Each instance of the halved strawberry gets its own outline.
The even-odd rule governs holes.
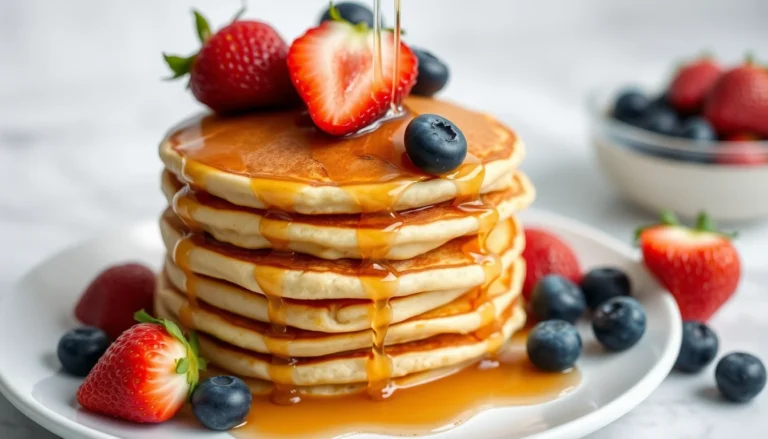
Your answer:
[[[700,214],[695,228],[689,228],[681,225],[675,216],[667,212],[662,215],[662,223],[641,229],[638,233],[638,240],[646,267],[670,292],[678,303],[683,320],[707,321],[734,293],[739,283],[741,268],[738,253],[726,235],[718,232],[706,214]]]
[[[390,107],[395,86],[395,96],[403,98],[409,94],[415,82],[418,69],[418,59],[407,46],[401,41],[398,68],[394,71],[395,52],[394,35],[391,31],[381,31],[381,69],[378,75],[374,68],[374,32],[363,23],[354,25],[337,17],[334,21],[327,21],[310,30],[293,42],[287,57],[289,72],[294,85],[308,108],[311,117],[318,128],[332,135],[343,135],[352,133],[370,124],[384,115]]]
[[[77,393],[77,399],[81,406],[90,411],[139,423],[160,423],[172,418],[183,406],[199,380],[199,370],[205,369],[205,361],[198,356],[198,347],[193,333],[188,342],[178,326],[169,321],[155,319],[142,310],[136,314],[136,320],[141,322],[124,332],[107,350],[84,380]]]

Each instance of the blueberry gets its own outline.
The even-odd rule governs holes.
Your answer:
[[[664,135],[673,135],[677,133],[679,123],[677,114],[670,108],[660,106],[650,108],[642,117],[639,123],[639,126],[645,129]]]
[[[578,286],[569,280],[559,275],[547,275],[540,279],[535,285],[531,298],[531,305],[534,315],[540,320],[549,320],[556,319],[563,320],[573,323],[581,317],[586,309],[586,304],[584,296]]]
[[[76,328],[69,331],[64,334],[59,341],[57,348],[57,356],[64,370],[71,375],[83,377],[87,375],[95,365],[110,345],[110,340],[106,333],[100,329],[95,327],[85,326],[87,327]]]
[[[722,395],[728,400],[735,402],[746,402],[752,399],[762,391],[766,383],[766,370],[762,362],[754,356],[746,353],[732,353],[723,357],[718,363],[715,371],[715,375],[717,386]]]
[[[549,320],[538,323],[530,332],[527,339],[526,348],[529,359],[533,365],[542,370],[554,372],[572,368],[582,351],[582,342],[579,334],[575,326],[568,322],[561,320]]]
[[[646,324],[646,316],[644,310],[638,301],[630,297],[623,296],[610,299],[598,306],[593,316],[592,326],[595,336],[604,347],[612,351],[624,351],[637,343],[645,332]]]
[[[679,354],[674,367],[679,371],[689,373],[698,373],[713,361],[717,353],[719,344],[718,339],[714,332],[703,323],[695,321],[688,321],[683,323],[683,329],[682,340]]]
[[[461,130],[445,118],[432,114],[421,114],[409,122],[404,135],[405,148],[409,158],[415,166],[429,173],[436,174],[442,174],[456,169],[465,159],[467,152],[467,141]]]
[[[449,78],[449,69],[442,61],[429,52],[423,49],[411,48],[418,59],[418,74],[416,83],[412,89],[412,94],[430,97],[442,89],[446,84]]]
[[[646,111],[650,103],[646,95],[634,88],[627,88],[620,92],[615,102],[612,114],[617,119],[625,122],[632,123],[638,120]]]
[[[343,19],[353,24],[366,23],[370,29],[374,27],[374,15],[373,11],[363,4],[356,2],[342,2],[335,4],[335,7]],[[321,15],[320,23],[327,21],[332,19],[330,13],[330,7]]]
[[[194,391],[191,398],[191,402],[193,413],[204,426],[212,430],[226,431],[243,423],[250,409],[252,400],[251,392],[246,383],[237,377],[229,376],[216,376],[204,380]]]
[[[599,267],[588,271],[582,280],[581,287],[588,307],[593,310],[601,304],[611,298],[622,296],[629,296],[631,289],[630,279],[624,272],[617,268],[611,267]]]
[[[696,141],[705,142],[717,140],[717,136],[713,128],[709,122],[702,117],[696,116],[697,117],[692,117],[684,121],[680,127],[677,134],[682,137]]]

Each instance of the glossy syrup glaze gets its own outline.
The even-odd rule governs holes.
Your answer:
[[[333,437],[358,432],[410,435],[426,434],[454,426],[486,408],[539,403],[562,395],[579,384],[578,370],[555,374],[536,371],[524,356],[525,334],[518,334],[506,346],[501,324],[510,316],[505,309],[498,314],[488,290],[502,274],[501,256],[489,246],[488,237],[500,219],[495,204],[486,202],[480,195],[488,162],[509,157],[516,135],[486,116],[423,97],[402,100],[393,87],[392,107],[386,119],[363,134],[333,139],[314,128],[303,110],[253,114],[230,118],[208,116],[189,121],[170,133],[167,141],[182,158],[181,175],[177,175],[183,186],[173,201],[173,209],[190,232],[178,241],[172,258],[185,274],[189,307],[178,312],[182,323],[191,328],[190,308],[198,307],[195,290],[197,281],[189,263],[191,243],[209,240],[194,219],[195,202],[208,196],[203,189],[209,172],[220,171],[250,178],[251,190],[266,208],[260,212],[259,234],[270,242],[270,250],[263,250],[289,265],[304,266],[308,256],[291,253],[286,231],[297,217],[294,206],[306,186],[331,186],[342,189],[362,213],[343,217],[346,225],[353,216],[361,260],[342,262],[351,264],[371,303],[368,317],[372,335],[372,349],[366,354],[367,390],[354,395],[321,398],[304,396],[292,383],[294,367],[307,359],[289,357],[290,345],[298,333],[286,325],[284,300],[281,293],[283,270],[265,265],[257,267],[252,275],[268,300],[267,348],[271,355],[270,379],[276,384],[269,396],[255,396],[248,423],[230,433],[238,437]],[[455,184],[456,195],[449,208],[478,219],[478,236],[461,241],[463,255],[484,267],[484,283],[471,292],[468,306],[481,315],[483,327],[470,334],[434,338],[451,344],[460,337],[487,342],[484,359],[414,385],[415,379],[392,379],[392,353],[405,348],[397,345],[385,347],[384,340],[393,317],[390,301],[398,291],[401,273],[385,258],[408,213],[397,212],[393,206],[412,184],[440,177]],[[404,151],[403,134],[410,119],[424,112],[437,112],[457,124],[469,140],[469,153],[463,165],[447,175],[430,176],[412,166]],[[374,43],[374,77],[381,80],[380,37],[376,28]],[[395,41],[399,41],[400,0],[396,0],[396,32]],[[377,28],[381,2],[374,2]]]
[[[374,401],[364,395],[353,395],[329,398],[305,398],[300,404],[288,407],[271,404],[267,398],[255,396],[251,411],[246,424],[230,432],[234,437],[246,439],[261,437],[293,438],[306,437],[334,438],[354,433],[374,433],[401,436],[425,435],[458,426],[480,412],[490,408],[537,404],[564,396],[578,385],[581,376],[577,369],[555,374],[538,371],[527,361],[524,352],[525,332],[515,336],[502,353],[430,382],[406,388],[396,382],[391,386],[397,389],[385,402]]]

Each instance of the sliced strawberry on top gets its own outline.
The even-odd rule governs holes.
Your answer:
[[[199,370],[205,369],[205,361],[198,356],[198,346],[193,334],[188,342],[178,326],[172,322],[153,318],[143,311],[136,313],[136,320],[141,322],[124,332],[107,350],[84,380],[77,393],[77,399],[81,406],[90,411],[139,423],[160,423],[172,418],[183,406],[191,394],[199,379]]]
[[[386,113],[392,101],[394,84],[395,96],[403,98],[409,94],[417,77],[418,59],[408,47],[401,41],[398,68],[394,72],[395,56],[394,34],[390,31],[381,31],[381,74],[376,74],[374,67],[374,32],[363,23],[357,25],[338,19],[333,21],[327,21],[310,30],[293,42],[288,54],[287,61],[291,78],[299,94],[308,107],[310,115],[317,127],[331,135],[343,135],[352,133],[374,122]]]
[[[646,267],[670,292],[677,301],[683,320],[707,321],[734,293],[739,283],[741,268],[738,253],[730,241],[729,237],[717,231],[705,213],[700,214],[695,228],[689,228],[681,225],[675,216],[666,212],[662,217],[662,223],[641,229],[638,233],[638,240]]]

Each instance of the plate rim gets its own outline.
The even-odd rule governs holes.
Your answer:
[[[661,300],[671,324],[668,345],[652,368],[640,379],[619,396],[597,409],[548,430],[531,435],[528,439],[552,439],[565,437],[578,438],[594,432],[616,420],[644,401],[662,382],[672,369],[677,353],[673,346],[679,346],[682,336],[682,323],[679,310],[675,301],[669,292],[662,288]],[[120,439],[115,436],[92,428],[69,419],[35,400],[30,394],[21,393],[8,383],[9,378],[0,371],[0,391],[22,414],[52,433],[64,438],[79,439]],[[533,208],[521,214],[521,222],[541,227],[547,225],[570,230],[616,252],[620,253],[633,260],[637,260],[637,256],[628,245],[600,230],[576,220],[554,213]],[[70,245],[53,253],[35,265],[18,278],[5,294],[0,295],[0,305],[14,295],[29,278],[54,260],[77,248],[91,244],[119,232],[136,231],[149,228],[156,228],[156,221],[144,220],[130,224],[115,227]]]

